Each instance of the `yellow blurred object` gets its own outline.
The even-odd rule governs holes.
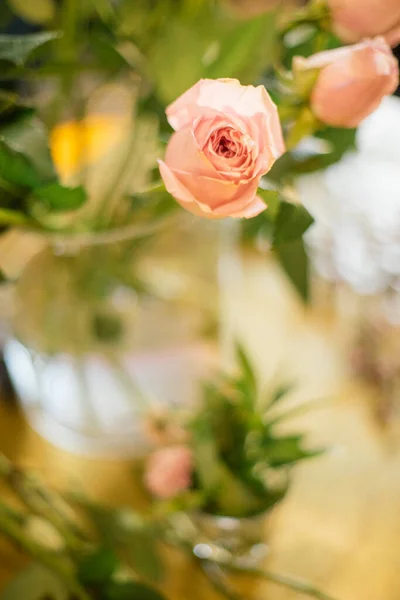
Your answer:
[[[50,144],[53,161],[62,180],[67,180],[78,173],[83,168],[94,165],[97,161],[104,157],[109,151],[123,140],[126,134],[126,118],[107,114],[93,114],[86,117],[81,121],[69,121],[55,127],[52,131],[50,137]]]

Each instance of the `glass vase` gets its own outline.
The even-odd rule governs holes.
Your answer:
[[[229,357],[234,327],[227,300],[240,272],[236,249],[236,226],[231,222],[208,221],[179,212],[178,216],[156,230],[142,227],[73,237],[52,237],[44,250],[29,262],[15,288],[14,309],[4,353],[9,372],[27,418],[33,427],[51,442],[70,451],[111,455],[138,455],[145,449],[141,432],[141,416],[150,404],[195,402],[199,392],[199,382]]]
[[[190,513],[176,513],[171,519],[171,525],[179,537],[184,539],[192,545],[194,554],[200,558],[212,558],[218,561],[227,561],[231,560],[240,561],[243,566],[252,567],[259,566],[268,555],[268,540],[275,506],[266,511],[255,515],[244,517],[236,517],[217,515],[202,511]]]

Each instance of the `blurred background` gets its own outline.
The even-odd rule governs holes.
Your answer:
[[[244,84],[264,84],[278,103],[280,90],[273,73],[277,64],[289,68],[293,55],[311,55],[317,35],[313,22],[304,21],[302,30],[284,33],[286,21],[306,4],[292,0],[227,0],[223,2],[195,0],[1,0],[0,9],[0,139],[18,153],[22,149],[40,174],[53,173],[74,195],[51,191],[36,199],[18,181],[5,178],[0,164],[1,211],[27,206],[31,222],[15,227],[5,222],[0,239],[1,295],[0,451],[24,467],[36,470],[48,485],[61,489],[75,483],[88,488],[95,500],[116,505],[144,504],[132,467],[148,451],[141,421],[149,407],[171,411],[198,405],[202,382],[218,368],[233,369],[236,341],[244,346],[263,392],[282,380],[293,385],[286,402],[295,415],[281,426],[283,435],[307,434],[309,447],[325,448],[324,455],[295,467],[291,487],[267,527],[267,567],[312,581],[338,600],[395,600],[399,597],[400,461],[400,92],[385,98],[379,108],[346,138],[338,137],[329,166],[296,173],[287,189],[294,204],[301,203],[311,216],[300,244],[276,249],[271,242],[271,222],[261,216],[249,221],[208,221],[183,213],[159,185],[156,159],[164,154],[170,131],[164,108],[201,78],[236,77]],[[169,571],[164,588],[169,599],[214,597],[207,583],[185,562],[166,552]],[[238,583],[243,598],[300,599],[301,592],[247,577]],[[26,562],[21,553],[0,542],[0,589],[5,588]],[[305,139],[301,152],[314,157],[315,138]],[[5,35],[19,36],[12,50],[2,51]],[[314,410],[303,410],[309,402],[318,404]],[[400,45],[393,52],[400,59]]]

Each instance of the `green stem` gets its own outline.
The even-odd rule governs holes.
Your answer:
[[[79,600],[90,600],[90,596],[78,582],[74,576],[73,570],[66,564],[62,558],[54,553],[50,553],[35,542],[25,536],[23,531],[18,523],[13,520],[7,507],[0,505],[0,532],[14,543],[15,545],[50,569],[64,584],[70,593]]]
[[[335,600],[334,598],[326,594],[308,582],[284,575],[279,574],[266,570],[243,566],[234,561],[215,561],[219,566],[233,573],[249,575],[259,579],[263,579],[288,588],[297,592],[314,598],[317,600]]]
[[[52,524],[55,529],[61,534],[70,550],[75,551],[82,549],[86,544],[86,539],[83,533],[77,525],[68,518],[61,506],[62,501],[55,493],[51,494],[37,481],[26,475],[22,470],[18,469],[4,456],[0,454],[0,475],[11,487],[24,503],[27,508],[35,514]]]
[[[0,225],[20,226],[24,226],[33,225],[33,221],[28,217],[24,213],[8,209],[0,208]]]
[[[116,18],[116,12],[113,6],[109,0],[92,0],[92,3],[101,20],[106,23],[111,23],[115,22]]]
[[[72,62],[75,58],[77,34],[77,29],[78,13],[80,0],[64,0],[62,12],[62,23],[63,35],[60,39],[60,49],[63,62]]]
[[[209,561],[198,559],[199,564],[208,580],[212,584],[216,591],[223,595],[228,600],[243,600],[242,596],[239,595],[234,591],[226,580],[226,576],[224,572],[220,569],[218,565]]]
[[[239,574],[249,575],[259,579],[264,579],[310,597],[320,600],[335,600],[334,598],[326,594],[307,582],[291,577],[271,572],[271,571],[245,566],[233,558],[229,560],[220,560],[213,558],[202,558],[196,556],[196,561],[206,574],[211,572],[203,567],[203,565],[211,564],[218,567],[222,572],[224,571]],[[193,556],[193,545],[189,540],[185,539],[170,527],[164,530],[164,538],[166,542],[178,547],[183,551]],[[240,600],[237,596],[233,598],[228,595],[229,600]],[[215,585],[215,571],[213,584]],[[219,579],[219,584],[221,584],[221,576]],[[228,593],[233,593],[230,589]]]

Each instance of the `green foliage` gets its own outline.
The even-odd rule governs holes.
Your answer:
[[[72,188],[63,186],[58,183],[52,183],[47,185],[35,188],[33,192],[34,198],[40,201],[43,207],[46,211],[59,212],[75,210],[81,207],[86,202],[87,198],[86,189],[82,186]]]
[[[284,271],[304,302],[308,302],[310,293],[309,286],[309,261],[302,238],[297,240],[281,244],[273,249]]]
[[[32,2],[28,2],[25,0],[6,0],[13,11],[13,12],[24,20],[36,24],[45,24],[54,19],[56,12],[56,6],[54,0],[35,0]]]
[[[313,219],[306,209],[300,205],[296,205],[283,201],[280,204],[278,213],[275,220],[273,235],[273,245],[275,248],[281,244],[300,239],[305,232],[312,223]]]
[[[119,560],[113,551],[107,548],[100,547],[93,552],[83,558],[78,566],[78,578],[80,582],[86,586],[103,586],[111,580],[119,565]]]
[[[3,120],[0,115],[0,134],[9,145],[14,149],[25,155],[37,170],[37,174],[43,184],[45,183],[57,180],[57,175],[53,163],[49,147],[49,137],[47,129],[44,124],[37,116],[33,108],[15,103],[3,117]]]
[[[163,567],[157,544],[158,533],[153,524],[145,521],[136,513],[127,509],[116,510],[103,506],[85,503],[82,508],[96,529],[99,536],[108,547],[113,549],[123,558],[126,564],[130,566],[142,577],[153,582],[160,581],[163,576]]]
[[[69,594],[58,578],[50,571],[38,563],[34,563],[18,574],[6,587],[1,593],[0,600],[43,600],[47,599],[56,600],[70,600]]]
[[[60,37],[60,32],[44,32],[21,35],[0,35],[0,60],[7,61],[19,66],[23,66],[34,51],[43,46],[43,45]]]
[[[0,137],[0,177],[6,181],[13,184],[34,188],[40,186],[41,180],[32,162],[23,154],[13,149],[5,140]]]
[[[231,377],[223,377],[214,384],[207,384],[204,389],[204,401],[199,412],[191,422],[192,441],[195,463],[195,487],[205,494],[206,511],[218,514],[241,517],[264,511],[282,498],[287,490],[289,480],[287,469],[299,461],[320,454],[304,448],[304,435],[281,435],[276,431],[275,418],[278,409],[280,423],[286,416],[279,408],[292,386],[281,386],[271,391],[267,402],[262,402],[258,391],[255,373],[250,361],[243,348],[237,348],[238,374]]]
[[[167,18],[161,19],[151,45],[148,49],[144,48],[147,60],[149,77],[154,81],[158,96],[163,103],[169,103],[201,78],[233,77],[240,78],[243,83],[253,82],[274,59],[275,38],[274,13],[269,13],[253,19],[239,21],[231,16],[222,5],[205,2],[192,11],[176,10]],[[175,65],[172,70],[166,67],[171,64]]]
[[[302,239],[303,235],[313,221],[312,217],[303,206],[285,201],[278,192],[269,190],[259,190],[259,194],[267,203],[268,209],[256,217],[244,223],[243,228],[243,235],[245,240],[266,245],[274,252],[286,274],[303,301],[307,302],[309,298],[309,270],[308,259]],[[279,175],[279,179],[284,179],[285,167]]]

